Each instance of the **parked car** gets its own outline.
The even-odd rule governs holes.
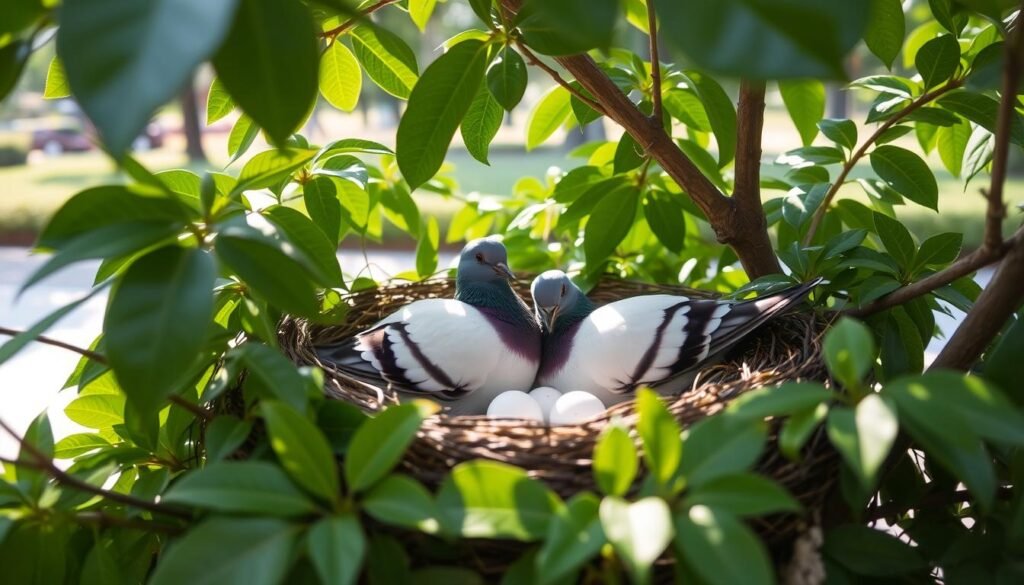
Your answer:
[[[149,150],[162,147],[164,143],[166,132],[162,126],[156,122],[151,122],[145,128],[142,133],[133,141],[131,150],[136,152]]]
[[[32,131],[31,150],[39,150],[48,155],[57,155],[67,152],[81,152],[88,151],[94,148],[93,142],[81,129],[73,127],[57,127],[53,128],[39,128]]]

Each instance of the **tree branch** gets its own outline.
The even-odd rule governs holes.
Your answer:
[[[845,184],[847,176],[850,172],[884,132],[904,119],[913,112],[962,85],[962,80],[951,80],[946,85],[931,91],[920,96],[906,107],[882,123],[870,137],[856,150],[843,166],[836,180],[832,185],[814,214],[811,223],[803,240],[804,247],[810,245],[827,211],[840,188]]]
[[[764,214],[760,196],[760,165],[765,103],[766,84],[762,81],[741,80],[737,114],[737,146],[735,168],[735,188],[733,196],[738,206],[752,215],[756,213],[763,218]]]
[[[648,21],[650,54],[650,58],[652,69],[652,119],[660,126],[663,122],[662,85],[658,44],[657,19],[652,0],[647,0],[646,5],[648,16]]]
[[[597,112],[603,115],[608,115],[604,107],[574,87],[568,82],[555,70],[545,63],[539,58],[524,44],[520,41],[516,39],[516,45],[519,50],[526,58],[528,63],[533,65],[539,68],[545,72],[559,85],[565,89],[571,94]]]
[[[400,0],[380,0],[361,11],[354,17],[346,21],[340,25],[332,29],[320,33],[320,37],[333,39],[354,27],[362,21],[368,16],[374,12],[388,5],[398,2]]]
[[[52,463],[50,458],[33,445],[22,438],[4,421],[0,419],[0,428],[17,441],[23,451],[31,457],[31,461],[21,459],[15,460],[0,457],[0,462],[9,465],[32,468],[47,474],[60,484],[125,505],[157,513],[188,519],[192,516],[190,512],[155,502],[141,499],[122,493],[107,490],[84,481],[65,472]]]

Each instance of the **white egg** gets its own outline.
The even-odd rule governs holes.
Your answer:
[[[562,425],[577,424],[591,419],[604,413],[606,409],[602,401],[592,394],[582,391],[572,391],[562,395],[555,403],[548,418],[549,424],[553,426]]]
[[[487,416],[493,418],[516,418],[544,422],[545,418],[541,407],[536,400],[526,393],[521,391],[506,391],[495,397],[487,408]]]
[[[533,398],[540,406],[546,422],[549,421],[550,413],[556,401],[562,396],[561,392],[554,388],[550,387],[539,387],[529,391],[529,396]]]

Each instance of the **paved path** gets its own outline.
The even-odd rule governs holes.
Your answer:
[[[64,416],[63,409],[75,396],[73,389],[59,390],[77,362],[77,356],[67,351],[34,343],[0,368],[0,417],[21,433],[37,414],[47,408],[56,436],[61,437],[81,429]],[[81,297],[90,285],[98,263],[88,262],[75,265],[52,276],[18,297],[17,289],[45,258],[31,256],[24,248],[0,248],[0,325],[23,330],[57,308]],[[88,346],[100,330],[106,299],[105,294],[92,299],[57,323],[47,334],[53,337],[83,347]],[[413,253],[403,252],[373,253],[370,259],[378,279],[410,269],[414,264]],[[358,270],[365,263],[360,255],[344,253],[339,256],[345,273]],[[0,456],[12,456],[16,451],[14,442],[0,432]],[[946,333],[950,333],[958,320],[937,314],[939,326]],[[929,346],[927,360],[931,360],[941,347],[942,341],[937,339]],[[442,258],[443,266],[453,261],[450,254]],[[990,276],[986,272],[979,280],[987,282]]]

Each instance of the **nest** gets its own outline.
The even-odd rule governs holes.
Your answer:
[[[564,498],[583,490],[596,490],[590,459],[602,430],[614,418],[634,429],[637,419],[633,400],[611,407],[603,416],[578,425],[549,427],[517,421],[497,420],[481,416],[451,416],[441,413],[428,418],[402,461],[403,470],[435,488],[454,465],[474,459],[489,459],[521,467],[531,476],[544,482]],[[667,406],[684,428],[724,408],[734,398],[749,390],[795,380],[827,380],[827,374],[821,355],[821,339],[828,320],[810,314],[793,314],[778,317],[749,336],[727,354],[724,360],[700,372],[689,391],[671,399]],[[392,285],[353,294],[348,299],[351,306],[346,323],[327,327],[288,317],[280,326],[281,347],[297,364],[321,366],[325,374],[325,390],[332,399],[344,400],[372,414],[399,400],[391,388],[373,386],[350,377],[319,361],[313,347],[350,337],[408,303],[425,298],[452,298],[455,285],[448,280]],[[796,462],[784,458],[774,446],[776,427],[756,470],[778,481],[810,510],[819,510],[837,474],[837,459],[821,430],[806,444],[802,461]],[[587,295],[599,305],[639,294],[665,293],[710,298],[708,293],[680,287],[607,279]],[[796,515],[761,518],[755,527],[773,548],[790,543],[805,520]],[[529,280],[517,284],[520,294],[528,295]]]

